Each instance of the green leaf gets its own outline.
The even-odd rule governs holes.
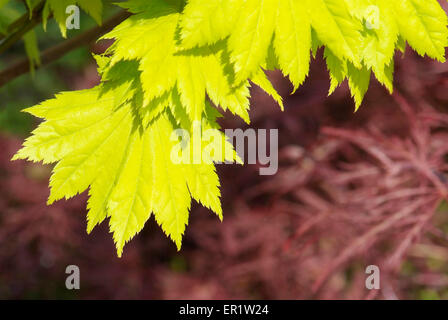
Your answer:
[[[28,58],[30,62],[30,67],[32,74],[34,71],[35,67],[40,65],[41,64],[40,53],[37,40],[36,33],[32,30],[25,34],[23,39],[24,39],[25,48]]]
[[[308,13],[311,18],[311,25],[315,31],[317,36],[321,42],[333,52],[339,59],[351,61],[356,66],[360,66],[361,61],[359,53],[362,40],[361,32],[361,23],[351,14],[344,1],[338,0],[306,0],[308,8]]]
[[[441,7],[437,0],[403,0],[401,1],[394,1],[394,5],[396,18],[399,27],[400,35],[421,55],[427,55],[442,62],[445,62],[445,48],[448,44],[447,15]]]
[[[241,10],[237,10],[242,6],[243,1],[239,0],[190,0],[185,7],[180,24],[182,44],[183,48],[190,49],[196,47],[200,47],[214,44],[217,40],[222,40],[229,36],[240,14]]]
[[[274,44],[276,53],[278,57],[280,67],[284,74],[288,76],[296,89],[303,83],[309,72],[311,41],[311,23],[307,12],[307,8],[304,3],[300,1],[280,0],[276,25]]]
[[[275,28],[277,5],[277,1],[273,0],[247,0],[242,4],[241,11],[245,14],[240,14],[236,22],[235,28],[229,38],[228,43],[229,49],[231,53],[231,59],[234,64],[236,76],[236,82],[239,83],[244,81],[255,73],[259,67],[267,59],[267,53]]]

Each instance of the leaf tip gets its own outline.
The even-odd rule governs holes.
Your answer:
[[[178,239],[176,241],[175,239],[176,249],[177,247],[177,252],[180,252],[182,245],[182,240]]]

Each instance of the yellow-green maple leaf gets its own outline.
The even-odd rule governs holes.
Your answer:
[[[164,231],[176,244],[179,249],[188,219],[191,197],[216,212],[222,218],[222,214],[219,198],[219,184],[213,163],[207,164],[177,164],[170,160],[170,153],[175,144],[170,138],[176,126],[173,121],[168,109],[157,116],[146,126],[142,125],[137,109],[141,107],[132,100],[119,104],[113,91],[102,92],[101,87],[87,90],[60,94],[54,99],[26,110],[32,114],[46,119],[34,132],[14,158],[51,163],[57,162],[51,178],[49,204],[64,197],[68,199],[90,187],[89,194],[88,232],[92,230],[95,225],[110,217],[110,229],[113,234],[119,256],[121,256],[124,244],[141,230],[152,212]],[[215,128],[217,134],[225,139],[221,132]],[[208,123],[209,119],[203,118],[204,123]]]
[[[395,11],[396,19],[401,36],[421,55],[427,55],[442,62],[445,62],[445,48],[448,44],[448,32],[447,28],[448,20],[447,15],[441,7],[437,0],[402,0],[393,2]]]
[[[359,20],[363,22],[363,40],[360,51],[362,61],[366,68],[373,70],[378,81],[385,85],[389,92],[393,92],[393,83],[392,74],[389,67],[393,60],[397,41],[398,41],[399,32],[394,11],[393,4],[390,0],[346,0],[351,10]]]

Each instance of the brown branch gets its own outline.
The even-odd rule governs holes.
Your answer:
[[[47,65],[52,62],[62,57],[66,54],[75,49],[96,40],[102,35],[113,29],[117,25],[130,16],[130,13],[122,11],[104,22],[103,25],[93,28],[71,39],[65,41],[55,46],[44,51],[41,55],[41,66]],[[22,59],[4,70],[0,72],[0,88],[5,85],[5,84],[30,71],[30,64],[28,59]]]

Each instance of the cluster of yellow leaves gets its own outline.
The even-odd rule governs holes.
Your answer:
[[[190,0],[186,6],[180,27],[182,44],[186,48],[209,45],[225,39],[237,74],[237,80],[243,80],[255,73],[260,65],[277,67],[290,79],[296,89],[300,86],[309,73],[310,52],[315,53],[318,47],[324,46],[326,59],[331,78],[330,93],[347,78],[358,109],[368,88],[372,70],[378,80],[392,92],[393,86],[393,57],[396,49],[404,50],[405,42],[409,43],[421,56],[425,55],[443,62],[448,39],[447,17],[437,0],[248,0]]]
[[[222,218],[218,177],[213,163],[193,164],[173,164],[169,155],[176,142],[170,139],[173,129],[180,127],[191,132],[195,122],[201,123],[203,128],[214,129],[224,143],[226,139],[215,122],[219,114],[210,102],[223,110],[229,110],[249,123],[249,88],[251,82],[261,87],[283,107],[281,98],[265,75],[265,70],[278,68],[290,79],[296,89],[303,83],[309,72],[310,58],[322,46],[331,78],[330,93],[346,78],[358,109],[368,88],[372,70],[378,80],[392,92],[393,86],[393,58],[396,50],[403,50],[407,41],[419,54],[443,61],[448,37],[446,15],[436,0],[188,0],[131,0],[120,4],[134,14],[103,38],[116,40],[105,55],[96,57],[103,83],[90,90],[63,93],[26,111],[45,120],[27,140],[15,158],[57,164],[52,172],[50,202],[71,197],[89,188],[88,231],[108,217],[120,257],[126,242],[139,232],[152,214],[165,232],[179,247],[188,219],[191,199],[195,199]],[[213,162],[233,161],[237,158],[234,153],[231,159],[214,157]],[[49,1],[56,15],[57,5]]]

